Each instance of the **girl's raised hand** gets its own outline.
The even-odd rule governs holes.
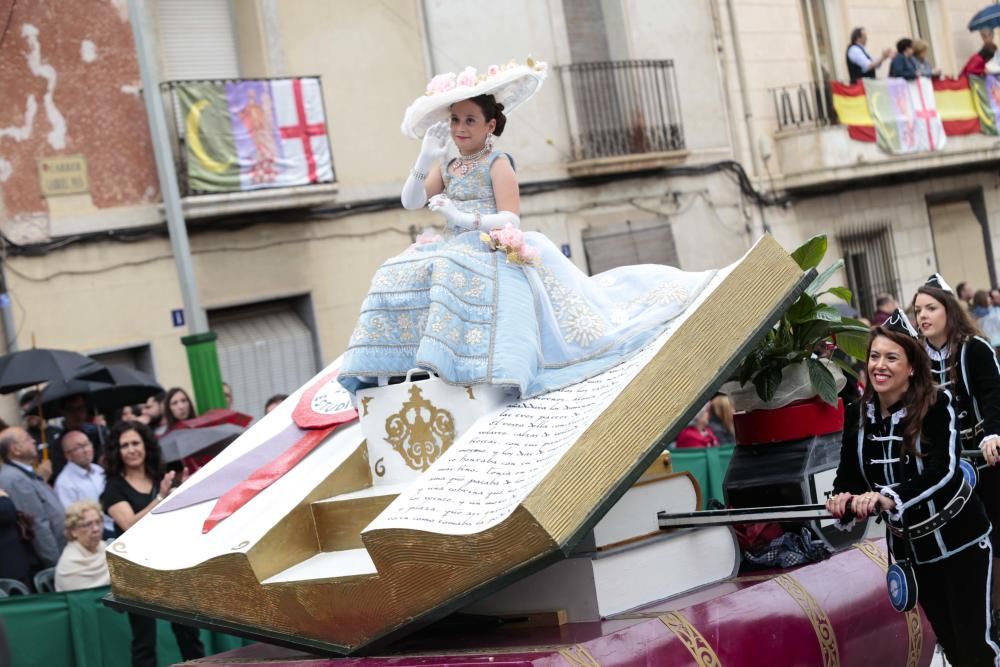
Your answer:
[[[447,142],[450,135],[448,123],[443,121],[433,124],[427,131],[423,139],[421,151],[421,158],[425,158],[428,160],[435,161],[444,157],[447,151]]]

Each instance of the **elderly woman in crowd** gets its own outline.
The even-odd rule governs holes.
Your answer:
[[[55,577],[55,591],[70,591],[110,585],[110,578],[105,551],[105,546],[102,541],[103,519],[100,504],[91,500],[81,500],[70,505],[66,510],[65,531],[68,542],[61,555],[56,566]]]

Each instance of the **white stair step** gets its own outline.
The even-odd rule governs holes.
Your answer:
[[[263,585],[315,580],[332,579],[376,574],[377,571],[366,549],[360,548],[340,551],[320,553],[287,569],[282,571],[263,581]]]

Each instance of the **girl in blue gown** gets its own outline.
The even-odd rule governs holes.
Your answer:
[[[685,272],[669,266],[643,265],[617,268],[588,277],[541,233],[518,231],[520,208],[514,158],[492,148],[492,138],[502,135],[508,111],[531,96],[546,76],[543,62],[526,65],[491,69],[486,77],[445,75],[434,78],[426,94],[408,108],[402,130],[413,137],[424,133],[421,151],[400,197],[405,208],[416,209],[427,205],[444,216],[447,225],[441,236],[425,237],[377,269],[340,369],[340,382],[352,392],[418,368],[432,371],[446,382],[460,385],[487,384],[509,388],[513,394],[527,398],[581,381],[616,365],[653,340],[705,287],[715,272]],[[459,150],[459,157],[444,162],[449,135]]]

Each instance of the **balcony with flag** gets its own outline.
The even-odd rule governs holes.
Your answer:
[[[621,60],[570,64],[559,68],[567,101],[566,105],[573,149],[568,169],[571,176],[580,177],[638,171],[673,165],[682,162],[687,156],[678,89],[672,60]]]
[[[777,122],[777,130],[774,134],[777,169],[772,165],[777,186],[789,191],[816,189],[857,180],[869,180],[938,169],[960,169],[964,166],[1000,162],[1000,142],[997,119],[1000,112],[1000,79],[989,76],[933,79],[922,77],[914,81],[899,79],[867,79],[852,85],[830,82],[823,86],[813,83],[777,88],[770,90]]]
[[[173,117],[174,156],[186,218],[202,218],[292,208],[310,208],[328,204],[335,199],[337,189],[319,76],[295,78],[169,81],[160,85],[169,114]]]

